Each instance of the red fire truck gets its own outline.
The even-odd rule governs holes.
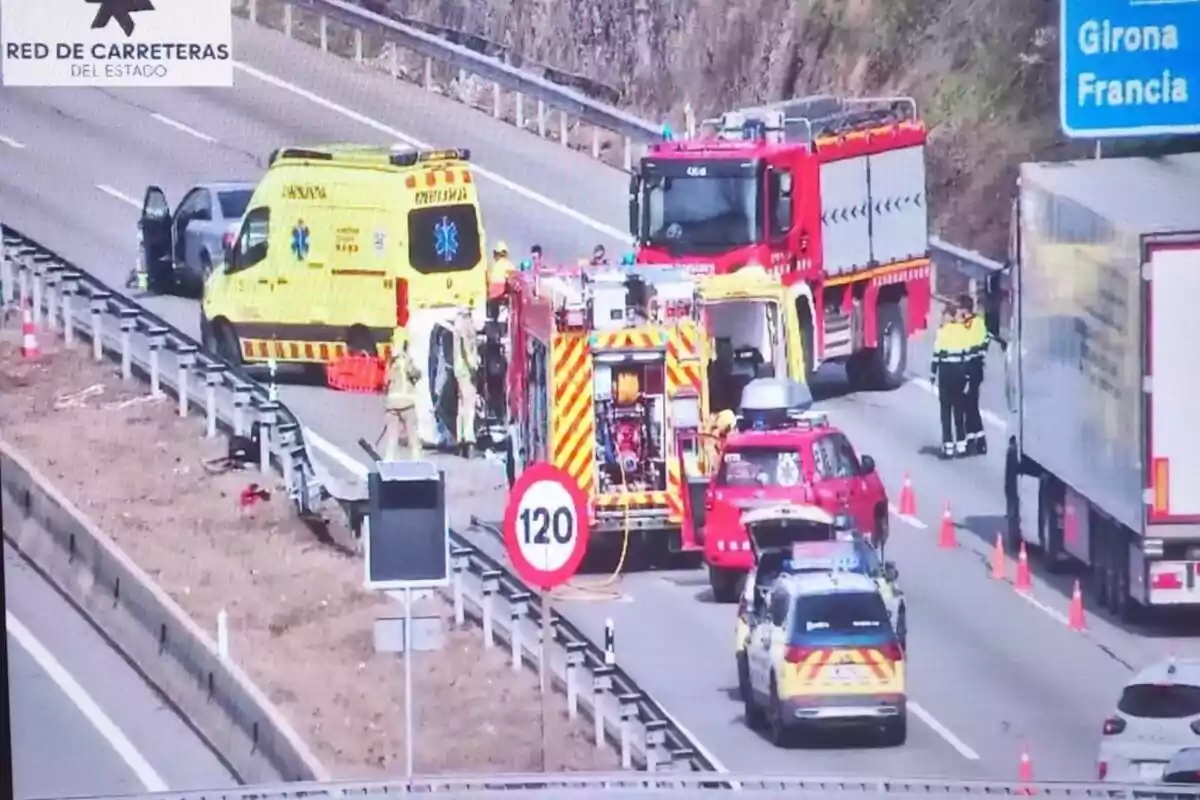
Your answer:
[[[521,273],[508,279],[510,358],[507,380],[509,482],[528,464],[547,461],[566,470],[589,498],[593,547],[627,547],[631,542],[659,554],[697,548],[689,527],[685,531],[687,480],[707,474],[707,459],[701,431],[707,412],[707,337],[701,325],[701,302],[694,279],[682,269],[611,269],[602,267],[550,269]]]
[[[844,363],[853,387],[894,389],[903,382],[907,361],[907,339],[926,328],[931,296],[925,154],[926,128],[917,115],[915,102],[907,98],[853,99],[818,96],[727,113],[704,124],[716,132],[691,141],[665,141],[651,145],[631,180],[629,218],[639,264],[685,264],[697,273],[730,273],[752,264],[776,275],[786,285],[800,317],[804,343],[804,381],[823,363]]]

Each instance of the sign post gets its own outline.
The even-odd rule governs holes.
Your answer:
[[[587,499],[575,480],[565,471],[546,463],[537,463],[525,469],[517,479],[510,493],[504,516],[503,533],[509,559],[517,573],[528,586],[542,593],[542,642],[539,653],[539,683],[541,703],[542,745],[542,770],[547,770],[549,644],[552,628],[552,589],[571,580],[578,571],[586,554],[590,532]]]
[[[1097,138],[1170,135],[1200,132],[1200,2],[1196,0],[1060,0],[1060,123],[1065,135],[1074,138]]]
[[[403,618],[388,617],[375,620],[374,639],[377,652],[404,653],[406,778],[414,775],[414,695],[412,685],[412,662],[415,651],[437,650],[441,645],[441,620],[439,615],[413,615],[414,590],[426,590],[448,585],[450,560],[449,532],[445,504],[444,476],[432,462],[416,461],[378,462],[368,477],[368,527],[365,539],[365,587],[371,590],[402,593]]]

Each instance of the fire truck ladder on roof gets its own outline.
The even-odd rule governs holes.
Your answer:
[[[724,113],[718,118],[704,120],[702,125],[716,130],[718,138],[738,140],[761,138],[773,143],[800,143],[810,147],[816,139],[870,126],[881,126],[918,119],[916,99],[904,96],[869,98],[841,98],[830,95],[814,95]]]

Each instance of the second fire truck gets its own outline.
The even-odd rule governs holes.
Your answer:
[[[546,460],[571,474],[590,500],[593,546],[619,548],[631,542],[662,553],[696,548],[689,531],[684,530],[687,477],[707,473],[702,427],[707,416],[708,337],[701,324],[701,304],[693,277],[681,269],[620,269],[600,267],[541,270],[514,275],[509,284],[511,360],[508,372],[509,482],[527,465]]]
[[[757,265],[777,275],[793,294],[804,335],[805,365],[797,380],[805,380],[823,363],[843,362],[853,387],[893,389],[903,383],[907,360],[907,339],[926,328],[931,298],[925,150],[926,130],[913,101],[905,98],[853,99],[819,96],[727,113],[705,124],[716,128],[715,136],[689,141],[665,141],[651,146],[630,183],[630,224],[640,264],[684,264],[697,273],[727,273]]]

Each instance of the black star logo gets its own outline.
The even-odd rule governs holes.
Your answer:
[[[131,36],[135,28],[135,23],[130,15],[134,12],[155,10],[150,0],[85,0],[88,4],[100,4],[100,6],[90,28],[97,29],[106,27],[110,20],[115,20],[127,36]]]

